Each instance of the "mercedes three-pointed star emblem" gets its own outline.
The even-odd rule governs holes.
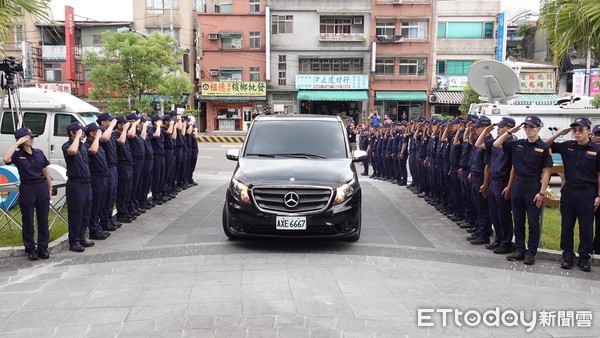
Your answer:
[[[293,192],[289,192],[285,194],[284,199],[283,199],[286,206],[290,208],[295,208],[299,203],[299,197],[297,193]]]

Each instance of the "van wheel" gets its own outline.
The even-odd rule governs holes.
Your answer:
[[[228,224],[228,220],[226,214],[226,206],[224,203],[222,214],[222,224],[225,235],[231,240],[235,240],[240,238],[239,237],[233,234],[229,229]]]

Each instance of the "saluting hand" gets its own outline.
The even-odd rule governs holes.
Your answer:
[[[77,138],[81,138],[83,134],[83,133],[82,129],[78,129],[75,136]]]
[[[21,145],[22,144],[29,140],[32,137],[28,136],[22,136],[24,137],[19,138],[16,142],[17,145]]]
[[[570,128],[566,128],[564,129],[559,132],[558,131],[558,135],[563,136],[567,135],[570,131],[571,132],[572,129]]]
[[[514,134],[515,133],[516,133],[521,130],[521,128],[523,124],[519,124],[517,125],[511,129],[509,131]]]
[[[109,126],[114,127],[116,126],[117,122],[117,121],[118,120],[114,119],[110,121]]]
[[[495,124],[494,126],[493,124],[489,126],[484,129],[484,132],[488,134],[492,132],[494,130],[495,126]]]

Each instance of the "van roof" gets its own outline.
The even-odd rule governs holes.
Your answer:
[[[99,112],[99,109],[84,101],[70,94],[50,91],[38,88],[29,87],[27,88],[19,88],[18,92],[22,109],[41,109],[55,111],[80,112]],[[5,98],[4,109],[8,109],[8,98]]]

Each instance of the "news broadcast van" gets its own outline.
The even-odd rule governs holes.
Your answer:
[[[62,145],[69,139],[66,129],[67,125],[73,122],[78,122],[85,125],[96,121],[99,110],[88,103],[68,93],[55,92],[37,88],[19,88],[18,93],[20,98],[21,114],[14,108],[18,106],[15,101],[17,95],[10,95],[10,108],[8,95],[4,94],[2,111],[0,115],[0,156],[2,156],[15,141],[14,130],[20,126],[27,127],[35,134],[40,135],[35,139],[34,147],[40,149],[44,152],[50,163],[66,167],[62,151]],[[22,119],[21,124],[18,119]]]

